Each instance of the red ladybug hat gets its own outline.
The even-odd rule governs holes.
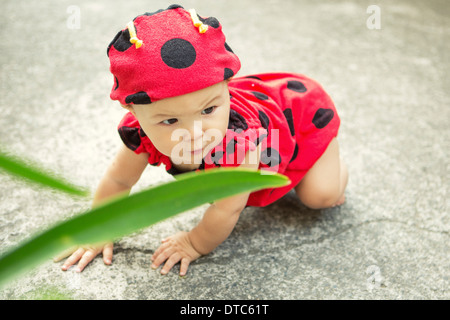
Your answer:
[[[197,15],[194,10],[185,11],[180,5],[172,5],[166,9],[138,16],[128,24],[126,28],[119,32],[108,46],[107,53],[110,60],[110,71],[114,76],[115,82],[110,95],[111,99],[118,100],[123,104],[148,104],[165,98],[182,95],[208,87],[231,77],[237,73],[240,68],[240,60],[226,43],[221,25],[215,17],[203,18]]]

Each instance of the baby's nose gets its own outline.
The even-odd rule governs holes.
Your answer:
[[[196,141],[202,138],[203,136],[203,134],[202,121],[194,121],[193,123],[188,130],[189,134],[188,136],[185,136],[185,141]]]

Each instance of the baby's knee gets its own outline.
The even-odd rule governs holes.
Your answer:
[[[301,192],[297,192],[298,195],[302,203],[306,206],[312,209],[322,209],[329,208],[335,205],[341,196],[340,188],[337,184],[336,186],[317,186],[306,191]]]

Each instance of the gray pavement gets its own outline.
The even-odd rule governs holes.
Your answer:
[[[449,299],[449,188],[450,112],[449,78],[450,6],[446,0],[352,1],[299,1],[218,0],[214,1],[178,1],[186,8],[195,7],[200,14],[215,16],[222,22],[228,43],[240,57],[243,65],[239,75],[272,71],[291,71],[305,74],[319,81],[335,101],[342,121],[339,137],[342,152],[350,171],[346,203],[339,208],[317,211],[305,208],[292,193],[266,208],[246,208],[230,237],[212,253],[193,262],[186,278],[178,277],[178,267],[164,277],[150,268],[150,257],[162,238],[179,230],[189,230],[200,220],[205,206],[197,208],[122,239],[115,246],[113,265],[107,266],[98,258],[81,273],[59,271],[61,263],[48,261],[0,290],[0,299],[390,299]],[[168,1],[89,1],[85,0],[39,1],[3,0],[0,5],[1,39],[0,143],[6,148],[64,175],[68,180],[94,190],[119,144],[116,126],[124,111],[108,97],[114,81],[108,70],[106,47],[117,31],[136,15],[168,6]],[[75,200],[60,194],[35,188],[1,173],[0,178],[0,239],[2,252],[46,227],[89,208],[90,200]],[[148,168],[135,190],[173,179],[160,168]],[[372,14],[366,11],[371,4],[381,9],[381,29],[369,29],[366,24]],[[79,26],[74,15],[80,9]]]

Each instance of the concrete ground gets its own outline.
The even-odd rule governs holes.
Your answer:
[[[201,15],[219,17],[229,44],[240,57],[243,65],[239,75],[272,71],[287,71],[303,73],[319,81],[335,101],[342,121],[339,137],[342,152],[350,171],[346,203],[338,208],[318,211],[306,209],[292,193],[266,208],[246,208],[230,237],[212,253],[193,262],[186,278],[178,277],[178,266],[165,277],[150,268],[150,257],[162,238],[179,230],[190,230],[200,219],[205,207],[197,208],[122,239],[115,246],[113,265],[107,266],[98,258],[81,273],[60,271],[61,263],[46,262],[0,290],[1,299],[308,299],[449,299],[450,256],[449,251],[449,188],[450,112],[449,78],[450,6],[446,0],[358,1],[357,0],[178,1],[186,8],[195,7]],[[1,39],[0,144],[7,149],[59,173],[74,183],[94,190],[120,143],[116,127],[124,111],[108,98],[114,79],[109,72],[106,48],[116,33],[138,14],[168,7],[168,1],[91,1],[85,0],[39,1],[3,0],[0,5]],[[0,174],[0,236],[2,252],[52,224],[89,208],[90,199],[76,200],[57,193],[32,187],[6,175]],[[173,178],[160,168],[148,168],[135,190]],[[380,10],[379,21],[372,6]]]

